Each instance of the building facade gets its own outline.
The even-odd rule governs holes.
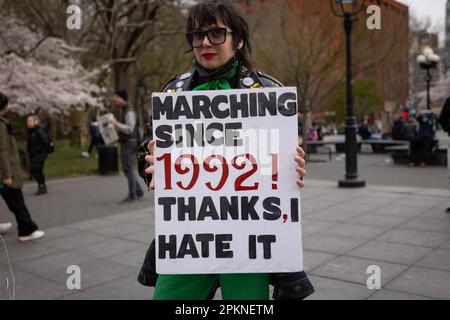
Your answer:
[[[346,63],[345,38],[343,19],[333,15],[329,1],[293,0],[242,0],[241,4],[248,15],[252,16],[250,23],[257,35],[256,43],[266,41],[271,45],[262,46],[265,50],[254,50],[257,62],[268,61],[259,65],[264,68],[289,85],[296,85],[303,97],[305,105],[314,104],[313,111],[324,111],[325,100],[337,89],[336,82],[345,83],[345,69]],[[390,102],[399,105],[405,103],[409,96],[409,8],[394,0],[365,0],[365,8],[360,11],[354,24],[353,35],[353,63],[354,79],[366,79],[375,80],[377,93],[383,102],[379,107],[380,112],[383,111],[385,103]],[[302,72],[307,80],[285,75],[292,72],[288,67],[271,68],[270,54],[276,54],[279,58],[274,62],[295,60],[291,65]],[[373,15],[366,8],[374,4],[380,9],[381,29],[369,29],[367,22]],[[267,35],[276,32],[278,27],[279,38],[290,38],[287,42],[278,42],[276,36],[268,40]],[[304,88],[311,89],[312,93],[309,97]],[[279,24],[286,26],[284,30],[280,30]],[[326,66],[329,61],[332,66],[327,70]],[[264,12],[258,17],[258,11]],[[361,5],[364,0],[357,0]],[[324,58],[322,52],[329,56]],[[273,17],[279,16],[278,21]],[[292,48],[298,47],[297,52]],[[284,6],[285,10],[280,9]]]
[[[450,75],[450,0],[447,0],[446,9],[446,15],[445,26],[446,24],[445,35],[446,33],[445,40],[445,67],[444,65],[446,76],[449,77]]]

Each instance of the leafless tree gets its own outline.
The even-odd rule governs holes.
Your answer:
[[[311,112],[316,110],[329,95],[345,82],[345,41],[342,24],[342,19],[335,17],[330,9],[328,1],[279,1],[261,1],[257,10],[250,11],[249,16],[252,26],[256,60],[259,62],[259,67],[277,77],[287,85],[297,86],[300,110],[304,111],[303,124],[303,141],[305,141],[307,131],[311,124]],[[354,24],[353,40],[354,44],[354,62],[353,66],[355,75],[370,75],[383,62],[389,59],[403,37],[407,37],[407,27],[405,33],[386,30],[382,33],[368,30],[363,22]],[[394,28],[389,23],[385,28]]]

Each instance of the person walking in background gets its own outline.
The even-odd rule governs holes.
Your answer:
[[[97,149],[97,155],[98,153],[98,146],[104,145],[105,144],[101,135],[98,122],[97,122],[95,118],[91,123],[89,129],[91,140],[90,146],[89,147],[87,151],[82,152],[82,156],[88,158],[89,158],[91,154],[94,147]]]
[[[447,98],[444,105],[442,110],[439,116],[439,122],[445,132],[447,132],[450,137],[450,98]],[[450,144],[447,149],[447,171],[449,187],[450,187]],[[446,208],[446,213],[450,214],[450,207]]]
[[[23,181],[21,176],[20,161],[17,145],[8,116],[10,111],[8,104],[9,100],[4,94],[0,93],[0,194],[5,201],[9,209],[15,216],[18,227],[18,241],[25,241],[36,240],[44,237],[45,233],[39,230],[37,225],[32,219],[24,201],[24,197],[21,189],[23,185]]]
[[[128,103],[128,95],[126,90],[118,90],[113,97],[113,103],[117,106],[121,108],[120,122],[113,118],[112,122],[118,132],[120,145],[120,156],[123,170],[126,177],[127,177],[128,183],[129,195],[120,203],[125,203],[132,202],[143,197],[144,193],[138,181],[134,172],[134,163],[137,156],[138,138],[138,131],[136,121],[136,113],[132,107]]]
[[[45,178],[43,170],[48,154],[48,148],[50,141],[47,134],[44,130],[39,124],[39,118],[35,115],[30,115],[27,119],[27,125],[28,129],[27,136],[27,149],[30,161],[30,168],[31,174],[34,178],[38,184],[38,188],[35,195],[41,195],[47,193],[47,188],[45,182]]]

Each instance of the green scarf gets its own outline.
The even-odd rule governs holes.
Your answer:
[[[221,90],[232,89],[228,80],[236,76],[239,64],[239,59],[233,59],[233,61],[229,67],[227,63],[224,67],[229,70],[225,70],[225,74],[223,74],[223,70],[217,70],[211,73],[210,80],[195,87],[192,91],[211,90]],[[205,70],[199,65],[195,59],[193,61],[194,66],[201,76],[205,74]]]

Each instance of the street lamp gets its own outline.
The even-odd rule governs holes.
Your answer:
[[[431,108],[430,89],[432,77],[431,70],[432,69],[436,68],[440,60],[440,57],[436,54],[434,52],[430,47],[427,47],[423,48],[422,53],[417,57],[417,61],[422,69],[426,70],[426,73],[425,80],[427,84],[427,110],[430,110]]]
[[[333,0],[339,7],[341,13],[338,13],[332,0],[330,0],[330,5],[335,16],[344,18],[344,26],[346,37],[346,80],[347,94],[345,139],[346,169],[345,178],[338,182],[339,187],[346,188],[357,188],[365,186],[365,181],[358,179],[357,164],[357,122],[354,114],[353,91],[352,51],[352,32],[353,24],[356,19],[357,14],[365,7],[365,0],[363,1],[359,8],[357,8],[357,0]]]

